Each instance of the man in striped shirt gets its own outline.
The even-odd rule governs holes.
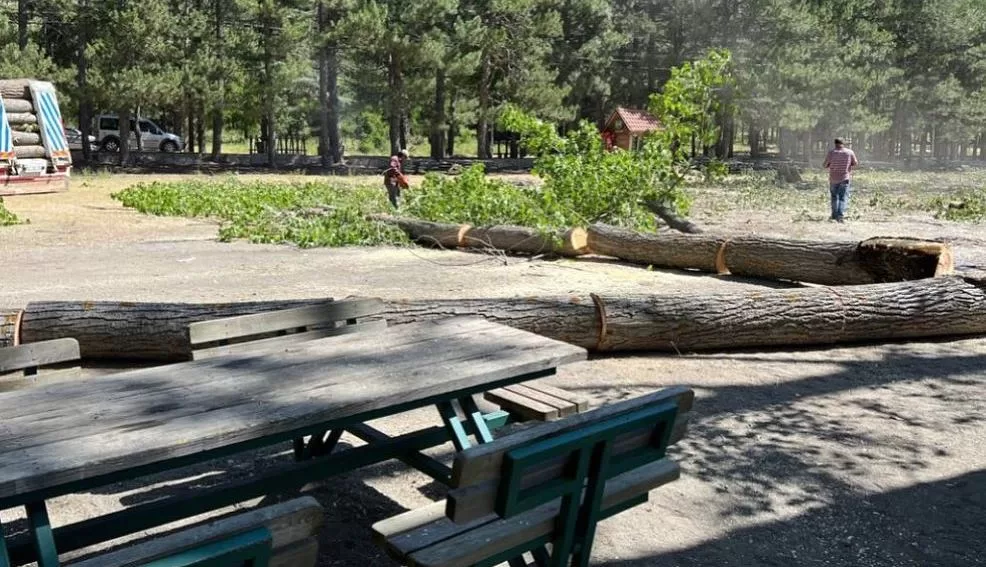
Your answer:
[[[857,158],[852,150],[845,148],[842,139],[836,138],[834,142],[835,146],[828,154],[824,164],[829,171],[829,177],[831,201],[831,215],[830,219],[840,223],[844,222],[850,191],[850,183],[853,171],[858,164]]]

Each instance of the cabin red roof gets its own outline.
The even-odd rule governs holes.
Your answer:
[[[631,109],[622,107],[618,107],[606,122],[606,131],[611,128],[616,118],[620,119],[628,131],[632,133],[643,133],[658,130],[661,126],[657,119],[645,110]]]

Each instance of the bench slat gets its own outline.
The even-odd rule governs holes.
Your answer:
[[[79,343],[75,338],[60,338],[51,340],[0,348],[0,373],[9,372],[42,366],[79,360],[80,356]]]
[[[694,397],[693,391],[683,387],[673,387],[618,403],[607,405],[588,413],[574,415],[564,420],[547,423],[542,426],[519,432],[457,454],[453,466],[452,487],[462,487],[498,478],[502,467],[503,457],[506,452],[540,438],[544,438],[576,430],[589,424],[640,408],[678,398],[678,413],[687,413],[691,409]]]
[[[336,321],[342,321],[379,314],[385,306],[380,299],[349,300],[332,301],[325,304],[232,317],[191,323],[188,328],[189,340],[193,346],[222,340],[239,338]]]
[[[266,527],[271,533],[275,560],[280,557],[282,547],[286,553],[296,553],[294,546],[317,533],[323,522],[323,510],[314,497],[306,496],[278,504],[240,513],[179,531],[107,553],[68,564],[72,567],[137,567],[154,560],[163,558],[259,527]],[[301,563],[288,563],[272,561],[272,565],[304,565]]]
[[[388,323],[383,320],[379,320],[333,328],[327,328],[246,342],[196,350],[192,352],[193,360],[199,360],[233,353],[243,355],[258,354],[272,351],[280,347],[288,347],[293,346],[300,342],[322,338],[360,332],[385,329]]]
[[[466,524],[494,513],[498,491],[499,479],[493,478],[449,491],[446,502],[446,516],[458,524]],[[614,455],[642,447],[650,440],[640,435],[632,435],[617,440],[613,447]],[[674,444],[682,438],[687,430],[688,414],[678,414],[668,445]],[[545,462],[539,475],[529,479],[532,484],[553,476],[564,464],[554,461]]]
[[[484,394],[485,400],[495,403],[505,410],[526,420],[549,421],[558,419],[560,415],[559,409],[506,388],[498,388]]]
[[[406,552],[408,564],[417,567],[466,567],[551,533],[554,529],[561,502],[555,501],[509,519],[505,520],[492,517],[490,521],[478,527],[458,526],[459,533],[436,542],[429,534],[438,532],[437,526],[423,526],[414,531],[392,536],[388,543],[393,545],[396,553]],[[622,510],[622,504],[629,500],[645,495],[651,490],[675,480],[681,475],[677,464],[666,458],[651,463],[613,478],[607,482],[601,508],[605,517],[607,511]],[[452,523],[446,519],[435,524]]]
[[[532,390],[562,401],[567,404],[574,404],[576,408],[576,413],[587,411],[590,405],[587,397],[571,393],[565,390],[548,385],[538,381],[533,381],[518,385],[528,390]]]

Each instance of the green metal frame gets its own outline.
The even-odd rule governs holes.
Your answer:
[[[195,454],[174,458],[125,470],[0,499],[0,510],[24,505],[29,511],[30,531],[8,541],[0,535],[0,567],[12,567],[43,560],[38,567],[58,567],[57,554],[78,549],[282,490],[296,490],[308,483],[324,479],[388,460],[398,459],[447,484],[452,475],[448,467],[420,452],[451,440],[457,446],[470,446],[469,435],[473,435],[479,443],[492,441],[492,431],[509,423],[510,415],[502,410],[482,416],[471,396],[490,389],[553,375],[555,369],[521,375],[366,412],[346,418],[308,426]],[[298,440],[309,435],[318,442],[301,445],[301,461],[273,469],[264,475],[197,492],[189,497],[165,499],[53,529],[48,521],[44,503],[52,498],[166,471],[292,440],[298,456]],[[432,405],[438,407],[445,424],[394,437],[366,426],[365,422]],[[332,454],[332,450],[344,430],[370,441],[367,445]],[[454,401],[461,406],[467,417],[449,416],[443,407]]]
[[[143,567],[268,567],[272,551],[272,536],[268,528],[258,528],[232,537],[210,543],[144,564]]]
[[[597,524],[603,519],[646,501],[646,495],[606,509],[602,508],[603,493],[608,480],[623,473],[664,458],[678,411],[677,400],[671,400],[614,417],[559,436],[534,442],[506,453],[495,508],[498,516],[507,519],[560,499],[561,505],[554,534],[525,544],[479,563],[476,567],[487,567],[511,560],[528,551],[534,552],[536,563],[552,567],[578,566],[587,567]],[[621,437],[638,432],[647,432],[650,442],[645,446],[618,454],[613,453],[615,442]],[[530,484],[531,474],[546,462],[563,460],[563,473],[560,477]],[[542,548],[547,543],[553,544],[550,557]]]

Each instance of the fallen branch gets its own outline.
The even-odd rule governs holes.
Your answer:
[[[700,234],[705,232],[691,221],[685,218],[678,216],[673,210],[662,203],[655,201],[645,201],[644,204],[648,209],[664,221],[668,226],[677,231],[689,234]]]
[[[632,262],[664,268],[701,270],[706,272],[830,285],[856,285],[921,279],[951,274],[954,270],[951,248],[945,243],[903,238],[875,238],[859,242],[806,241],[755,236],[691,235],[669,233],[643,234],[597,223],[588,229],[588,246],[592,253],[616,257]]]

